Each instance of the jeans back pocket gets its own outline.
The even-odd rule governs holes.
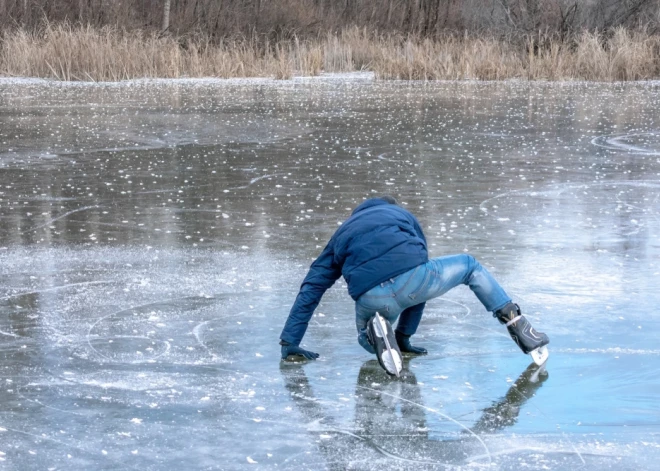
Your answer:
[[[416,300],[420,296],[427,290],[429,280],[431,276],[431,271],[424,266],[424,274],[422,282],[412,291],[408,295],[407,293],[408,298],[412,300]],[[412,285],[413,283],[408,284]]]

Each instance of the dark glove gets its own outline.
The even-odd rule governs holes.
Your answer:
[[[320,354],[306,350],[298,346],[291,345],[284,341],[281,341],[281,354],[282,360],[289,361],[299,361],[305,359],[310,360],[314,360],[318,358]]]
[[[397,343],[401,352],[404,353],[409,353],[417,355],[424,355],[428,353],[428,352],[425,348],[412,346],[410,342],[410,335],[406,335],[399,332],[395,330],[395,335]]]

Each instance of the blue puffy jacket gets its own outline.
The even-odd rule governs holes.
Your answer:
[[[325,291],[330,288],[339,277],[343,276],[348,285],[349,295],[355,300],[375,286],[428,261],[428,256],[426,240],[418,221],[409,211],[379,198],[374,198],[366,201],[359,205],[335,233],[319,256],[312,264],[303,282],[280,337],[284,341],[292,345],[299,345],[306,331],[309,322]]]

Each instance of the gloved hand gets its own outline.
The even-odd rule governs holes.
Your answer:
[[[395,337],[400,350],[403,353],[409,353],[417,355],[424,355],[428,353],[428,352],[425,348],[412,346],[410,342],[410,335],[406,335],[399,332],[395,330]]]
[[[318,358],[320,354],[306,350],[298,346],[287,344],[289,343],[281,340],[281,356],[282,360],[289,361],[299,361],[305,359],[310,360],[314,360]]]

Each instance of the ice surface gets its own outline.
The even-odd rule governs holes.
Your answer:
[[[70,86],[42,81],[0,81],[0,469],[298,469],[491,469],[652,470],[660,457],[660,350],[656,341],[660,330],[660,144],[658,84],[578,84],[374,82],[361,75],[350,80],[240,81],[139,81],[121,84]],[[278,337],[305,271],[335,229],[365,197],[393,193],[424,225],[432,256],[469,251],[491,270],[536,327],[551,337],[547,375],[526,367],[531,362],[465,288],[429,302],[415,342],[431,351],[426,357],[405,358],[401,379],[390,378],[355,341],[353,305],[341,281],[325,295],[302,344],[322,355],[318,362],[280,365]]]

